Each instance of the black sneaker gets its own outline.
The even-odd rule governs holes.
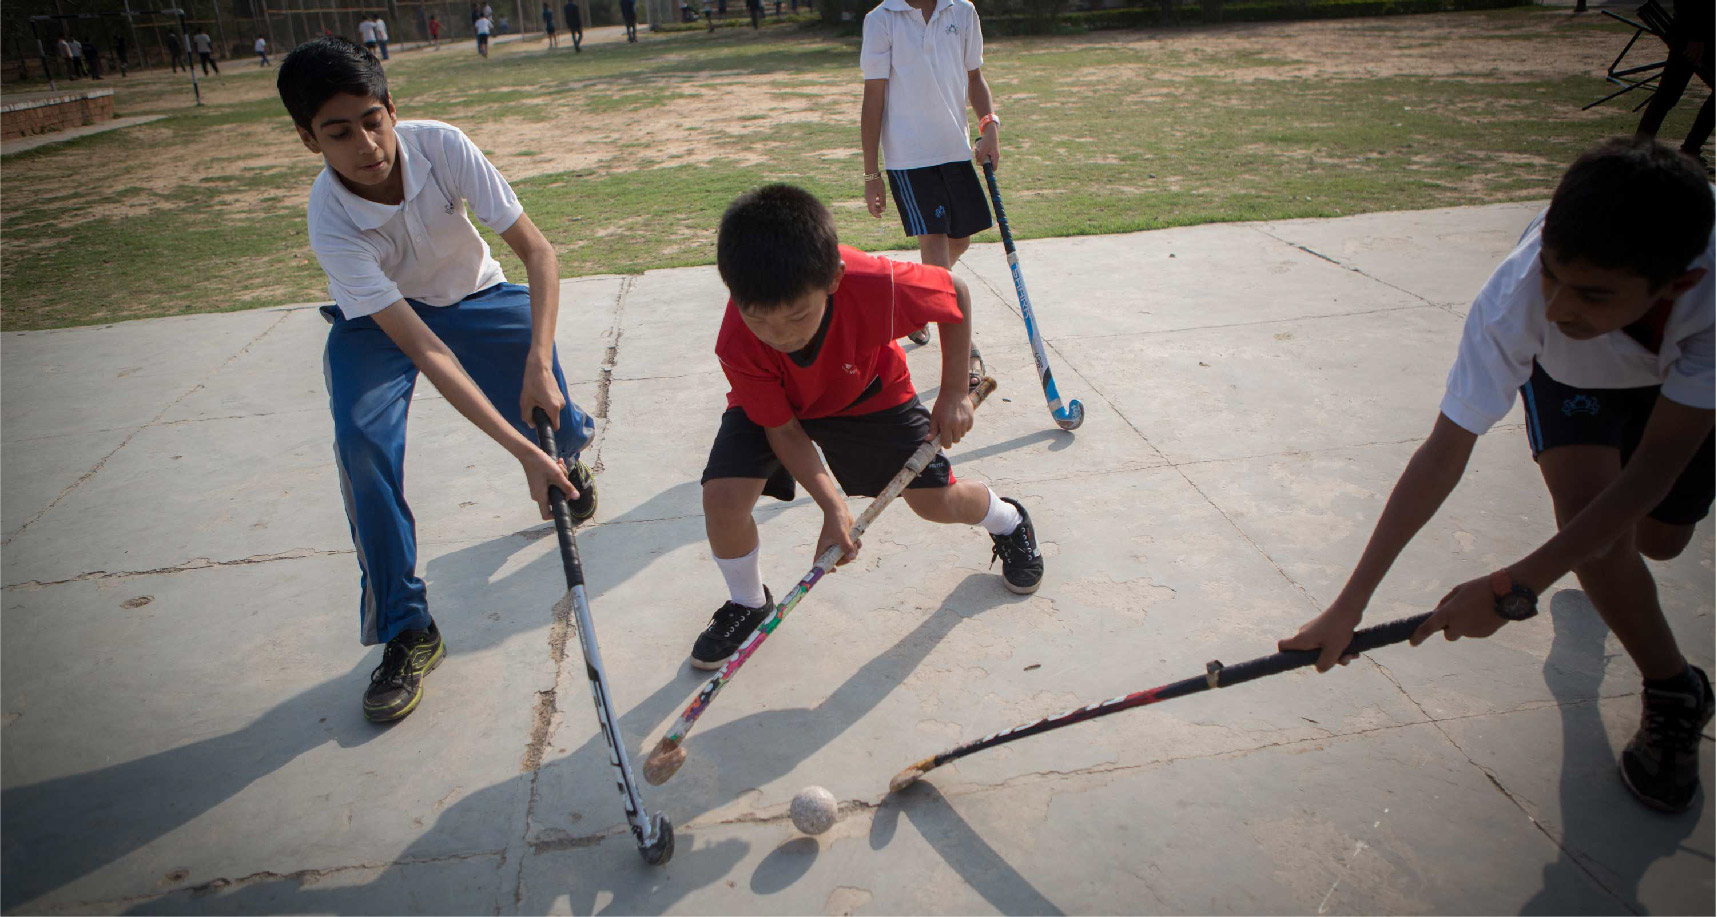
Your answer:
[[[568,476],[570,481],[579,492],[579,497],[568,502],[569,511],[575,526],[593,518],[597,510],[598,498],[596,484],[589,468],[580,460],[575,463]]]
[[[729,601],[716,611],[709,624],[695,642],[689,664],[700,670],[712,670],[720,668],[745,640],[768,616],[775,609],[769,590],[765,587],[766,604],[757,608],[751,608]]]
[[[1022,517],[1019,525],[1008,535],[990,535],[994,544],[992,562],[999,558],[1002,562],[1002,573],[1005,587],[1016,594],[1031,594],[1038,590],[1044,571],[1044,563],[1035,538],[1035,532],[1028,513],[1022,505],[1010,498],[1002,497],[1002,501],[1014,506]]]
[[[445,657],[445,645],[433,620],[427,630],[404,630],[384,647],[382,661],[372,673],[371,685],[364,694],[363,707],[366,718],[374,722],[389,722],[401,719],[414,711],[422,696],[422,681]]]
[[[1640,728],[1619,757],[1621,777],[1626,785],[1643,804],[1667,812],[1682,812],[1691,806],[1699,788],[1698,750],[1702,729],[1712,721],[1714,705],[1712,685],[1705,672],[1689,664],[1682,686],[1645,688]]]
[[[920,346],[927,345],[930,339],[928,328],[925,326],[911,332],[907,335],[908,339],[913,343]]]

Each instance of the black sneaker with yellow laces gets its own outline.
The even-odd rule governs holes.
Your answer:
[[[428,629],[410,629],[403,631],[385,645],[381,662],[372,673],[371,684],[364,694],[363,707],[366,718],[373,722],[392,722],[403,718],[414,711],[422,698],[424,677],[442,661],[445,655],[445,646],[436,624],[432,621]]]

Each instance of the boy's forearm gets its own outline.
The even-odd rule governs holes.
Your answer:
[[[553,248],[527,215],[521,214],[517,221],[501,236],[526,267],[532,316],[532,332],[529,356],[531,360],[546,366],[552,360],[559,305],[558,259]]]
[[[968,94],[971,107],[980,120],[985,116],[994,113],[993,98],[986,79],[982,75],[980,70],[969,77]]]
[[[861,147],[864,173],[879,172],[879,155],[878,151],[887,91],[887,80],[867,80],[864,86],[861,113]]]
[[[766,429],[766,436],[776,456],[793,477],[806,491],[818,505],[826,511],[837,505],[845,505],[839,491],[817,452],[816,447],[795,418],[783,426]]]
[[[1338,601],[1363,610],[1400,553],[1440,508],[1457,485],[1469,459],[1476,436],[1440,414],[1431,436],[1415,452],[1394,488],[1359,562],[1343,588]]]
[[[1687,407],[1659,397],[1640,443],[1616,479],[1539,549],[1508,568],[1511,579],[1540,593],[1584,560],[1604,550],[1663,500],[1712,429],[1713,412]]]
[[[963,318],[959,323],[945,322],[938,323],[939,337],[942,360],[941,393],[966,392],[968,388],[968,374],[970,370],[970,359],[972,303],[968,286],[959,278],[951,275],[957,302]]]

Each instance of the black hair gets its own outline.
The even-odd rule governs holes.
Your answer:
[[[1713,193],[1702,169],[1690,158],[1647,137],[1615,137],[1585,151],[1565,173],[1554,194],[1542,228],[1542,242],[1557,258],[1602,268],[1623,270],[1643,277],[1654,291],[1683,273],[1709,244],[1713,223]]]
[[[386,76],[378,59],[363,47],[343,37],[321,37],[299,44],[282,60],[277,77],[277,88],[284,104],[295,124],[308,131],[316,114],[328,100],[339,94],[373,97],[385,104],[390,100]]]
[[[772,184],[742,194],[727,208],[720,223],[717,242],[717,265],[721,277],[738,306],[770,308],[787,304],[813,289],[824,288],[834,280],[841,264],[837,233],[831,213],[813,194],[791,185]]]

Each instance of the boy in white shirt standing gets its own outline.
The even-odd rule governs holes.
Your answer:
[[[378,53],[377,44],[376,27],[370,16],[361,16],[358,21],[358,27],[360,40],[364,47],[374,55]]]
[[[497,170],[460,130],[436,121],[398,121],[379,60],[346,38],[322,38],[297,46],[282,63],[276,84],[304,144],[327,162],[309,194],[309,242],[328,278],[333,307],[322,308],[331,325],[324,357],[339,476],[362,578],[361,638],[364,645],[387,644],[364,695],[364,715],[377,723],[401,719],[418,706],[424,677],[445,655],[440,630],[429,614],[425,584],[416,576],[415,524],[402,487],[407,411],[419,372],[429,378],[449,404],[518,460],[545,520],[550,485],[568,495],[575,520],[584,521],[597,509],[594,482],[578,455],[594,431],[593,422],[569,399],[554,348],[559,286],[557,257]],[[526,267],[530,288],[510,284],[466,214],[467,203],[487,227],[501,235]],[[548,456],[536,446],[531,415],[539,407],[551,418],[561,456]]]
[[[476,37],[477,49],[481,56],[487,58],[488,52],[490,35],[493,28],[493,23],[487,12],[489,8],[485,5],[485,13],[477,19],[473,26]]]
[[[999,165],[999,119],[995,114],[990,90],[981,72],[983,47],[979,16],[970,0],[885,0],[865,16],[861,60],[864,83],[861,123],[865,200],[870,213],[879,219],[887,208],[877,148],[887,166],[887,179],[907,235],[917,237],[922,262],[950,270],[969,246],[971,236],[993,225],[987,199],[972,159]],[[968,103],[979,118],[980,139],[972,146],[965,117]],[[975,386],[982,369],[976,345],[971,348],[971,384]],[[929,342],[926,328],[908,335],[920,346]]]
[[[1374,591],[1398,555],[1458,484],[1477,438],[1507,414],[1518,389],[1526,411],[1528,441],[1553,501],[1559,534],[1514,564],[1454,587],[1412,639],[1416,645],[1439,631],[1449,640],[1487,637],[1507,623],[1533,617],[1539,595],[1570,570],[1644,677],[1642,724],[1619,758],[1622,780],[1643,804],[1665,811],[1685,811],[1697,797],[1699,735],[1713,715],[1713,694],[1708,675],[1685,660],[1664,617],[1646,559],[1666,560],[1680,555],[1712,505],[1714,380],[1713,189],[1694,162],[1648,139],[1613,139],[1587,152],[1566,172],[1549,206],[1486,284],[1471,308],[1435,427],[1404,470],[1351,577],[1329,608],[1279,645],[1283,649],[1321,649],[1320,672],[1338,662]]]

